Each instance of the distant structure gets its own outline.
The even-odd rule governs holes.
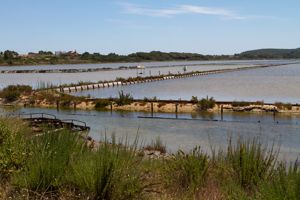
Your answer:
[[[55,51],[55,56],[64,56],[75,57],[79,55],[76,50],[72,51],[67,51],[69,52],[63,51]]]

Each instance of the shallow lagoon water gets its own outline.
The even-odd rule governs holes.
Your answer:
[[[177,118],[194,119],[194,120],[173,119],[175,120],[163,119],[150,119],[138,118],[138,116],[150,116],[150,113],[126,112],[113,112],[61,110],[34,108],[23,108],[13,113],[23,113],[42,112],[54,114],[61,119],[76,119],[84,121],[91,127],[90,136],[97,140],[102,139],[106,136],[109,138],[114,133],[118,139],[125,138],[132,142],[138,134],[140,143],[147,144],[159,136],[166,144],[169,151],[173,152],[179,149],[187,151],[199,144],[203,149],[209,153],[211,145],[218,149],[224,149],[230,136],[235,139],[239,137],[246,138],[258,138],[265,143],[271,146],[274,142],[277,149],[280,145],[280,158],[287,161],[294,160],[300,156],[300,115],[276,115],[274,120],[272,113],[224,113],[224,122],[215,120],[220,120],[220,114],[213,114],[201,113],[197,115],[185,114],[179,114]],[[165,117],[175,117],[175,114],[157,113],[154,116]]]
[[[117,87],[84,91],[75,93],[77,95],[83,96],[90,95],[93,97],[117,97],[120,90],[132,94],[134,98],[142,99],[145,97],[152,97],[156,96],[160,99],[176,99],[190,100],[192,96],[204,97],[211,96],[220,101],[263,101],[267,103],[281,102],[300,103],[300,64],[292,64],[288,65],[266,68],[261,68],[253,70],[238,71],[234,72],[195,77],[180,79],[176,79],[164,81],[118,87]]]

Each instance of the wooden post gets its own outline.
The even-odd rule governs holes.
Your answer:
[[[154,108],[153,107],[153,102],[151,102],[151,116],[153,117]]]
[[[221,105],[221,121],[223,121],[223,105]]]
[[[178,117],[178,103],[176,103],[175,106],[176,120]]]
[[[110,106],[110,110],[112,114],[113,108],[113,102],[111,102]]]
[[[77,103],[76,102],[76,101],[73,102],[74,106],[74,110],[76,110]]]

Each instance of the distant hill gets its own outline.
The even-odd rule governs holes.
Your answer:
[[[262,49],[247,51],[236,55],[237,57],[249,59],[278,59],[287,59],[300,58],[300,48],[296,48],[298,49]]]

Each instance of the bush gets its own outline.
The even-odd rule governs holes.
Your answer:
[[[131,94],[128,93],[126,94],[125,95],[123,90],[121,91],[119,91],[119,98],[115,101],[118,106],[128,105],[132,103],[133,102],[133,98]]]
[[[274,104],[278,109],[282,110],[283,109],[292,110],[292,105],[293,104],[289,103],[275,102]]]
[[[0,97],[5,99],[5,101],[10,102],[17,100],[21,95],[22,94],[27,94],[31,92],[32,90],[33,89],[29,86],[23,85],[10,85],[3,89],[0,93]]]
[[[29,191],[44,192],[56,192],[63,183],[66,171],[70,168],[70,163],[73,158],[77,157],[76,153],[82,146],[79,141],[79,136],[66,130],[55,132],[48,131],[41,136],[33,138],[30,146],[32,153],[30,157],[27,161],[23,171],[14,177],[13,182],[19,187],[28,189]]]
[[[207,177],[208,167],[209,162],[208,160],[208,156],[201,151],[199,147],[195,147],[191,152],[187,154],[181,151],[178,151],[174,158],[166,161],[165,176],[166,176],[167,186],[175,189],[177,193],[188,192],[186,193],[194,192],[204,185]]]
[[[195,104],[199,102],[198,97],[196,96],[192,96],[191,100],[190,101]]]
[[[239,139],[236,146],[233,145],[231,139],[229,141],[227,153],[226,158],[225,158],[232,168],[236,177],[237,177],[239,183],[243,188],[247,189],[251,189],[255,186],[257,186],[260,181],[265,181],[273,175],[276,162],[278,154],[278,152],[274,152],[273,147],[268,151],[267,147],[263,147],[261,143],[255,138],[252,142],[247,141],[245,142]]]
[[[98,109],[104,109],[111,104],[111,101],[110,101],[106,99],[100,99],[96,101],[95,104],[95,108]]]
[[[215,108],[214,107],[216,103],[216,102],[212,96],[211,98],[207,99],[209,98],[202,98],[198,103],[198,109],[201,111],[207,111],[209,109]]]
[[[0,179],[7,178],[13,173],[20,170],[23,166],[28,156],[27,143],[25,135],[29,133],[29,130],[25,124],[21,120],[8,118],[8,119],[0,119]]]
[[[296,163],[295,164],[295,165],[290,166],[288,170],[285,163],[283,164],[278,167],[275,174],[271,180],[271,181],[266,182],[262,182],[259,196],[260,199],[271,200],[276,200],[287,199],[289,200],[300,199],[300,170]]]
[[[120,200],[135,199],[141,199],[145,187],[142,185],[141,178],[141,174],[138,169],[139,165],[139,161],[135,155],[135,146],[130,147],[118,145],[113,141],[112,145],[105,141],[96,152],[87,152],[79,157],[77,159],[72,165],[71,172],[68,178],[69,183],[70,183],[82,191],[85,191],[94,195],[94,199],[116,199]]]

